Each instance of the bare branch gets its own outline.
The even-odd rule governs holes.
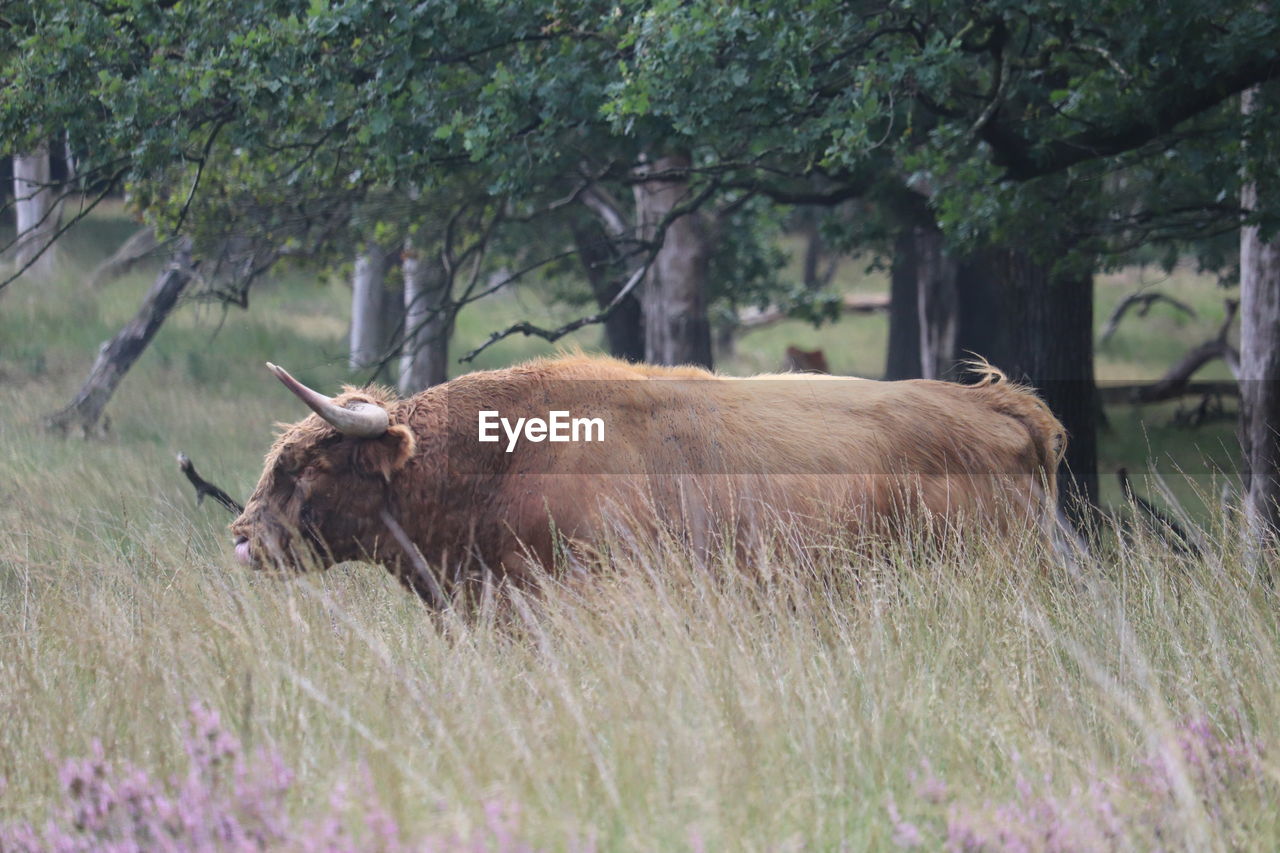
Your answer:
[[[993,118],[1001,103],[1005,90],[1007,78],[1005,71],[1005,64],[1002,46],[998,46],[993,50],[995,63],[993,84],[987,103],[969,131],[971,136],[976,136]],[[1000,39],[1001,45],[1004,39]]]
[[[1190,349],[1160,380],[1148,385],[1138,386],[1131,389],[1128,402],[1139,403],[1151,403],[1174,398],[1189,393],[1190,381],[1193,374],[1210,361],[1220,358],[1226,361],[1233,374],[1237,376],[1239,368],[1239,352],[1228,342],[1228,334],[1237,314],[1239,306],[1238,300],[1228,298],[1226,302],[1226,314],[1217,336]]]
[[[538,260],[510,274],[464,300],[459,300],[459,307],[482,299],[508,286],[528,274],[548,265],[581,253],[579,249],[575,248],[557,253]],[[624,260],[650,247],[650,242],[637,240],[622,241],[633,243],[637,248],[624,254],[622,259]],[[616,246],[618,241],[613,241]]]
[[[201,156],[197,160],[197,170],[186,198],[171,233],[175,235],[182,229],[200,184],[213,145],[221,129],[230,121],[230,117],[222,117],[215,124],[204,144]]]
[[[1229,397],[1239,397],[1239,386],[1235,381],[1187,382],[1181,385],[1167,384],[1161,380],[1155,383],[1112,385],[1103,385],[1099,387],[1099,392],[1104,403],[1110,405],[1135,405],[1159,403],[1190,396]]]
[[[604,322],[638,285],[652,265],[662,247],[667,230],[672,222],[699,209],[720,187],[720,183],[713,180],[688,202],[671,208],[656,226],[654,239],[644,260],[606,306],[597,313],[579,318],[554,329],[547,329],[524,321],[495,332],[483,343],[459,359],[461,363],[469,362],[490,346],[514,334],[539,337],[549,342],[553,342],[583,327]]]
[[[466,251],[460,256],[459,264],[470,255],[474,254],[474,264],[468,283],[457,303],[459,307],[468,302],[478,283],[482,263],[494,233],[505,217],[502,208],[498,206],[478,237]],[[450,281],[450,290],[452,290],[452,275]]]
[[[749,190],[742,193],[738,196],[714,211],[714,217],[718,223],[726,220],[760,194],[758,190]]]
[[[1099,340],[1100,345],[1106,343],[1117,330],[1120,322],[1129,310],[1138,305],[1137,315],[1144,318],[1156,302],[1163,301],[1192,318],[1197,316],[1195,310],[1183,302],[1158,291],[1138,291],[1128,295],[1118,304],[1109,317]]]
[[[1133,81],[1133,75],[1128,72],[1111,53],[1102,46],[1089,44],[1075,44],[1066,49],[1083,53],[1093,53],[1101,57],[1119,75],[1126,85],[1131,85]]]
[[[650,267],[657,254],[656,248],[641,266],[636,269],[628,280],[605,308],[595,314],[579,318],[554,329],[546,329],[524,321],[512,325],[503,330],[493,332],[486,341],[459,359],[460,363],[470,362],[483,351],[497,342],[517,333],[527,336],[538,336],[549,342],[553,342],[585,326],[604,322],[635,288],[643,278]]]
[[[245,507],[232,498],[223,490],[200,477],[187,455],[181,451],[177,455],[178,465],[196,491],[197,507],[207,495],[229,511],[237,515],[243,513]]]
[[[52,247],[54,243],[73,227],[88,216],[114,189],[119,180],[124,177],[126,170],[121,169],[107,181],[106,185],[93,201],[79,211],[65,224],[61,226],[27,262],[4,278],[0,280],[0,290],[11,284],[38,261],[41,256]]]
[[[114,253],[95,268],[88,280],[87,287],[91,290],[98,289],[107,283],[125,274],[138,262],[156,253],[165,243],[157,239],[154,229],[145,225],[128,238]]]
[[[775,324],[789,318],[788,313],[778,306],[770,306],[763,309],[743,309],[738,316],[738,327],[744,331],[754,330]],[[867,314],[889,310],[889,294],[880,294],[868,296],[861,296],[853,294],[846,294],[841,301],[841,313]]]

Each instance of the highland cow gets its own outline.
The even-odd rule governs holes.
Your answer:
[[[984,366],[976,385],[917,380],[894,382],[788,374],[739,379],[715,375],[699,368],[638,365],[575,354],[466,375],[403,400],[380,388],[346,389],[334,399],[312,390],[271,364],[274,374],[315,412],[282,432],[267,456],[264,474],[233,528],[237,557],[250,564],[298,569],[355,560],[379,562],[428,599],[437,581],[421,577],[423,564],[454,580],[480,569],[517,582],[535,568],[554,569],[558,555],[588,548],[622,525],[634,532],[665,528],[701,547],[731,536],[737,548],[780,523],[817,536],[834,530],[857,536],[892,537],[977,523],[1004,530],[1040,525],[1053,506],[1065,432],[1037,396]],[[577,419],[594,426],[588,440],[557,439],[553,430]],[[510,434],[493,441],[498,415]]]

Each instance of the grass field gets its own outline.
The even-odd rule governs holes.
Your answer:
[[[1176,496],[1202,493],[1186,510],[1205,527],[1206,553],[1190,559],[1142,537],[1070,575],[1031,550],[968,548],[937,555],[903,551],[869,559],[844,550],[748,573],[690,565],[690,556],[664,543],[616,559],[589,590],[557,590],[494,613],[433,616],[376,568],[354,564],[286,583],[235,566],[220,508],[196,506],[172,459],[184,449],[207,477],[240,496],[252,489],[275,422],[297,420],[299,407],[260,366],[270,358],[321,389],[349,380],[343,361],[345,286],[289,274],[259,290],[248,313],[189,303],[173,318],[112,400],[109,437],[89,442],[47,436],[37,420],[71,398],[100,344],[131,314],[150,279],[146,270],[91,294],[80,276],[129,232],[128,222],[109,218],[75,235],[60,280],[41,286],[22,281],[0,294],[0,825],[0,850],[24,849],[22,822],[33,822],[32,850],[68,838],[91,850],[124,836],[220,849],[401,849],[805,850],[812,849],[1276,849],[1280,844],[1280,647],[1274,597],[1241,567],[1240,542],[1221,513],[1211,466],[1232,464],[1229,422],[1190,431],[1169,426],[1171,411],[1114,409],[1103,443],[1104,466],[1155,464]],[[1159,288],[1192,304],[1200,316],[1184,320],[1158,306],[1147,318],[1130,318],[1100,355],[1099,375],[1129,381],[1153,377],[1219,325],[1222,295],[1207,278],[1179,271]],[[818,330],[790,322],[744,336],[728,372],[777,369],[787,343],[823,346],[836,372],[879,374],[885,338],[882,318],[855,318]],[[512,318],[563,316],[532,292],[510,294],[461,319],[458,352]],[[547,350],[539,342],[516,338],[486,352],[476,366],[494,366]],[[1135,270],[1099,281],[1099,319],[1145,275]],[[886,285],[851,259],[838,271],[841,288],[874,291]]]

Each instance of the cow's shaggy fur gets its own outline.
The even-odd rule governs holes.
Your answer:
[[[381,388],[345,389],[336,401],[364,400],[387,407],[392,427],[379,439],[346,438],[314,414],[284,429],[267,455],[265,473],[232,531],[250,538],[257,561],[298,565],[308,552],[322,564],[364,558],[382,561],[412,584],[410,561],[387,530],[386,515],[393,517],[426,560],[458,570],[481,565],[500,574],[520,575],[531,561],[550,568],[559,543],[591,543],[622,522],[640,531],[662,526],[698,544],[729,534],[739,545],[776,522],[818,534],[835,530],[872,536],[901,535],[903,526],[937,532],[962,524],[985,523],[998,530],[1037,524],[1056,496],[1055,473],[1066,441],[1062,427],[1036,395],[979,364],[980,382],[970,385],[921,380],[892,382],[787,374],[740,379],[718,376],[698,368],[636,365],[606,358],[571,355],[467,375],[403,400]],[[509,454],[505,442],[477,442],[478,411],[496,410],[506,417],[545,416],[553,409],[606,420],[605,441],[595,443],[521,443]]]

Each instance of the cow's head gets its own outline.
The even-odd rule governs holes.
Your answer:
[[[373,555],[374,543],[386,535],[379,522],[392,480],[415,453],[415,439],[408,425],[393,423],[394,395],[379,389],[348,389],[334,399],[306,387],[281,368],[268,364],[268,368],[315,413],[283,430],[269,452],[262,475],[242,514],[231,524],[237,558],[256,567],[276,567],[299,570]]]

